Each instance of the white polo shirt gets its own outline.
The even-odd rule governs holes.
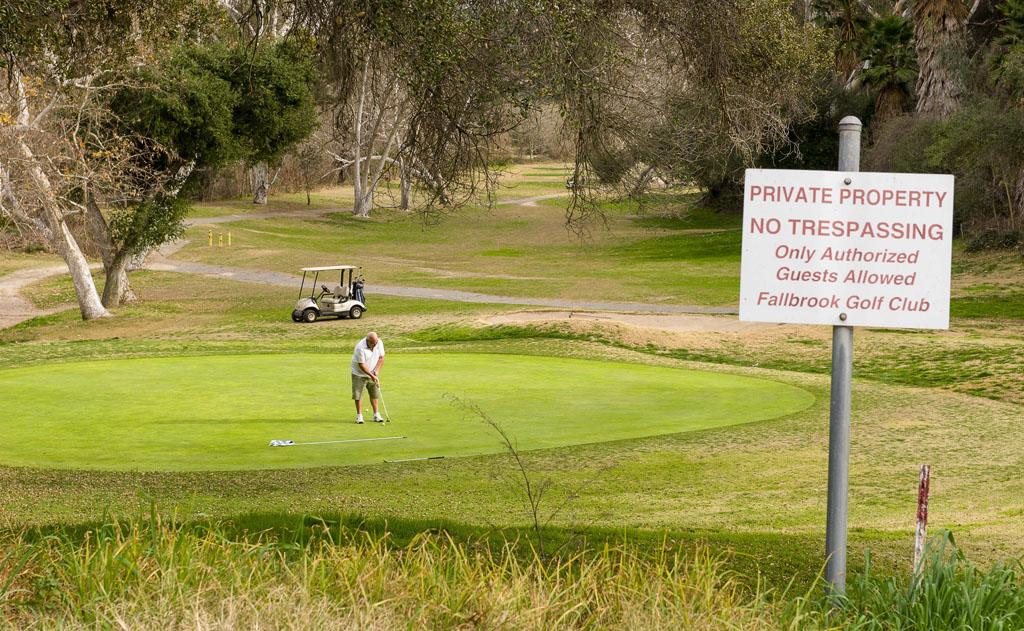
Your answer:
[[[351,370],[353,375],[364,377],[370,377],[360,368],[359,364],[362,363],[372,370],[375,368],[377,363],[385,354],[383,342],[380,339],[372,350],[368,347],[366,338],[363,338],[355,347],[351,363]]]

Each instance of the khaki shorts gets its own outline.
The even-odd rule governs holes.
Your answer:
[[[378,385],[369,377],[364,377],[352,374],[352,400],[362,400],[364,388],[368,391],[370,399],[380,399],[380,393]]]

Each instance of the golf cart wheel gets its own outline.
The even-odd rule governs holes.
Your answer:
[[[316,310],[309,308],[304,310],[302,316],[303,321],[308,323],[312,323],[316,321],[318,317]]]
[[[349,312],[349,317],[352,319],[360,319],[363,313],[363,309],[358,306],[353,306]]]
[[[301,322],[302,320],[301,316],[296,314],[293,312],[292,316],[291,316],[294,322]]]

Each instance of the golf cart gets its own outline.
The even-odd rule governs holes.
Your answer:
[[[293,321],[298,322],[302,321],[312,323],[322,317],[332,316],[340,318],[347,317],[358,320],[366,310],[363,292],[364,282],[360,267],[342,265],[318,267],[302,268],[303,278],[300,286],[299,299],[292,314]],[[326,284],[319,284],[320,292],[317,293],[320,272],[340,271],[339,284],[330,289]],[[307,273],[314,273],[309,296],[303,295]],[[344,278],[348,271],[348,283]]]

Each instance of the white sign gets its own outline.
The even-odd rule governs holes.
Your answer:
[[[745,179],[739,319],[745,321],[936,329],[948,329],[949,309],[954,176],[950,175],[747,169]]]

